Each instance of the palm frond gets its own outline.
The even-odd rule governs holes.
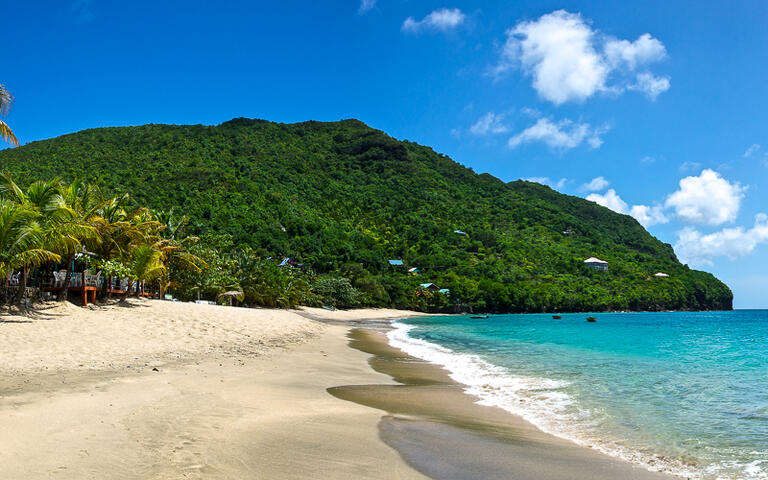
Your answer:
[[[24,204],[27,200],[23,190],[17,185],[8,171],[2,171],[0,174],[0,193],[4,194],[9,199],[19,204]]]
[[[0,120],[0,138],[14,146],[19,146],[20,144],[17,138],[9,126],[2,120]]]

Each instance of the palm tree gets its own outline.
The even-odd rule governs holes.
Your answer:
[[[98,237],[86,245],[103,260],[114,260],[128,266],[132,250],[138,245],[150,243],[158,236],[154,233],[162,227],[160,223],[150,217],[148,210],[142,208],[129,211],[128,206],[130,202],[130,195],[126,194],[119,197],[114,197],[102,203],[97,207],[94,219]],[[109,278],[103,283],[102,296],[107,296]]]
[[[110,259],[116,256],[120,256],[127,245],[130,235],[125,235],[124,232],[131,227],[128,218],[128,213],[126,208],[130,197],[126,194],[120,197],[114,197],[102,203],[97,213],[96,226],[98,233],[98,241],[88,246],[99,255],[102,259]]]
[[[13,97],[6,88],[6,87],[0,84],[0,115],[5,116],[8,112],[13,101]],[[0,120],[0,138],[14,146],[18,146],[19,142],[10,128],[4,121]]]
[[[1,172],[0,177],[0,191],[5,197],[19,205],[24,206],[36,214],[36,220],[39,227],[43,246],[50,251],[57,252],[60,258],[64,258],[68,271],[77,253],[82,249],[82,242],[95,236],[97,231],[91,223],[95,209],[88,203],[92,202],[87,184],[76,182],[65,188],[58,178],[46,181],[35,181],[24,191],[14,182],[9,172]],[[67,274],[59,300],[66,301],[71,274]],[[17,298],[21,302],[21,295]]]
[[[136,293],[139,293],[138,285],[148,281],[152,281],[159,278],[165,274],[165,267],[162,261],[162,252],[155,247],[155,245],[149,244],[142,244],[135,247],[131,252],[126,262],[131,272],[133,279],[137,285]],[[123,296],[123,299],[131,294],[132,284]]]
[[[130,199],[129,194],[119,197],[115,197],[103,203],[97,208],[96,225],[99,234],[99,238],[93,247],[100,257],[105,259],[127,257],[134,246],[159,238],[159,231],[163,228],[162,224],[153,218],[149,210],[145,208],[138,208],[131,211],[127,210]]]
[[[0,272],[4,277],[18,269],[22,271],[15,303],[20,304],[24,294],[27,275],[30,267],[53,261],[60,261],[60,256],[45,247],[45,233],[37,219],[39,214],[30,208],[4,198],[0,200]]]
[[[59,207],[51,225],[51,242],[55,250],[59,251],[64,259],[68,274],[65,278],[59,300],[63,302],[68,299],[68,291],[71,280],[70,266],[78,253],[83,250],[84,242],[98,240],[98,231],[96,227],[99,219],[99,208],[103,203],[101,199],[101,192],[91,184],[77,180],[67,186],[59,185],[58,191]],[[34,183],[29,190],[33,192]]]
[[[189,217],[185,215],[177,215],[173,207],[169,211],[154,212],[155,218],[164,226],[160,232],[160,239],[156,242],[155,247],[162,252],[162,261],[165,267],[164,273],[160,278],[160,293],[162,297],[171,282],[172,271],[184,271],[196,273],[200,273],[203,267],[207,266],[205,261],[188,250],[200,241],[198,237],[185,235],[184,230],[189,222]]]

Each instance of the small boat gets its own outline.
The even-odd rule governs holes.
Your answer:
[[[490,317],[487,315],[477,315],[475,316],[470,316],[471,319],[486,319]]]
[[[587,322],[596,322],[597,319],[594,317],[587,317]]]
[[[555,319],[562,319],[562,316],[558,315],[553,315],[552,318]]]

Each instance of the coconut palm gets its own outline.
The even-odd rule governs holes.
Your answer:
[[[21,304],[25,290],[26,278],[31,268],[54,262],[62,262],[69,267],[79,252],[91,250],[100,257],[99,261],[110,274],[130,278],[140,285],[146,282],[158,282],[163,290],[170,282],[170,269],[199,273],[206,262],[188,251],[199,239],[182,234],[189,218],[171,213],[166,216],[159,216],[145,208],[129,209],[130,197],[125,195],[104,200],[100,190],[91,184],[79,181],[66,185],[58,178],[46,181],[37,181],[22,189],[7,172],[0,172],[0,275],[7,275],[17,271],[21,271],[20,286],[14,302]],[[66,275],[60,300],[66,300],[71,275]],[[133,292],[133,283],[124,296]]]
[[[128,216],[127,206],[130,197],[126,194],[119,197],[114,197],[103,202],[97,210],[97,216],[95,219],[96,228],[98,232],[98,241],[91,244],[89,244],[89,248],[97,253],[101,258],[108,259],[121,256],[127,248],[132,235],[125,233],[131,226]]]
[[[138,286],[145,282],[155,280],[161,277],[165,274],[165,267],[162,261],[163,253],[152,244],[141,244],[132,249],[129,256],[125,259],[124,263],[128,266],[132,280],[137,284],[136,294],[138,295],[139,291]],[[123,295],[122,299],[124,299],[132,293],[133,283]]]
[[[18,292],[15,299],[16,304],[20,304],[24,294],[27,275],[31,266],[36,266],[48,262],[60,260],[60,256],[45,247],[45,233],[38,220],[39,214],[30,208],[7,199],[0,199],[0,273],[5,276],[20,269],[21,273]]]
[[[97,254],[101,260],[110,262],[110,268],[106,269],[109,273],[103,285],[101,294],[102,298],[107,298],[111,275],[118,271],[127,271],[127,266],[120,260],[128,254],[130,245],[134,236],[130,231],[132,227],[127,208],[130,198],[127,194],[111,198],[101,203],[97,211],[97,215],[94,219],[98,235],[96,241],[87,242],[88,248]]]
[[[147,209],[129,210],[130,196],[126,194],[118,197],[114,197],[100,203],[96,209],[93,221],[98,234],[95,240],[86,242],[87,247],[98,255],[102,260],[116,260],[121,261],[129,257],[132,249],[137,245],[147,242],[153,231],[161,227],[157,221],[147,219]],[[105,282],[103,293],[106,293],[107,282]]]
[[[79,181],[65,187],[59,178],[34,182],[25,190],[21,189],[13,180],[8,172],[2,172],[0,176],[0,191],[6,198],[35,212],[45,248],[58,254],[65,260],[64,264],[69,268],[78,252],[82,250],[83,242],[96,236],[97,232],[93,222],[95,213],[94,198],[91,194],[92,187]],[[62,302],[67,299],[68,289],[72,275],[67,275],[59,298]]]
[[[51,241],[52,249],[59,252],[64,260],[65,266],[69,269],[77,254],[83,250],[86,242],[98,239],[98,231],[96,227],[98,216],[98,209],[101,204],[100,193],[97,188],[90,184],[77,180],[68,185],[59,184],[58,191],[58,206],[51,215]],[[61,294],[59,296],[59,301],[66,301],[68,297],[68,288],[71,281],[71,273],[65,277]],[[34,200],[35,183],[30,186],[28,196],[30,200]]]
[[[186,235],[183,231],[189,222],[189,216],[176,214],[175,208],[162,212],[154,212],[155,218],[164,226],[160,232],[160,237],[154,247],[162,252],[162,261],[165,267],[164,273],[159,279],[161,297],[172,282],[171,271],[182,271],[200,273],[207,264],[203,259],[193,254],[189,250],[200,241],[198,237]]]
[[[4,85],[0,85],[0,115],[5,116],[8,112],[13,101],[13,97]],[[8,125],[4,121],[0,120],[0,138],[14,146],[18,146],[19,143],[16,137]]]

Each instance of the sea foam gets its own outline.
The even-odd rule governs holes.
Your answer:
[[[588,409],[580,408],[572,396],[563,390],[569,383],[550,379],[516,375],[507,369],[488,362],[477,355],[457,352],[436,344],[408,335],[416,327],[396,320],[387,334],[390,345],[410,355],[444,367],[454,381],[464,385],[464,392],[477,398],[480,405],[498,407],[523,418],[544,432],[644,467],[652,471],[669,473],[691,479],[700,479],[704,472],[678,461],[628,447],[618,441],[599,437],[597,430],[597,420]],[[754,465],[744,465],[743,472],[751,479],[765,479],[761,472],[757,472]],[[709,474],[719,478],[716,471],[710,470]]]

